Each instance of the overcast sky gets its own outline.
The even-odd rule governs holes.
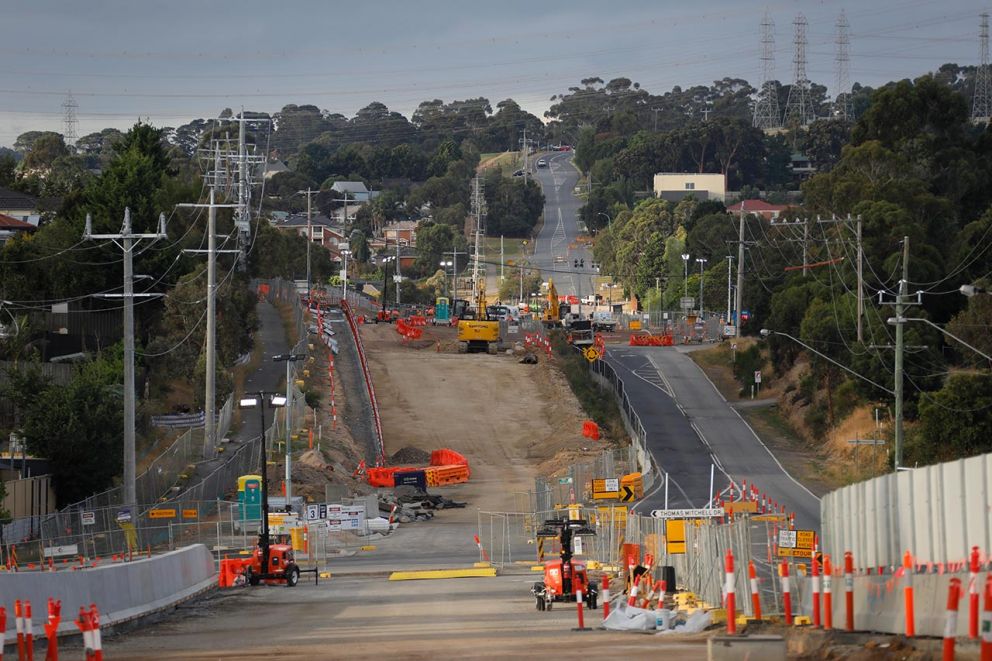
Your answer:
[[[800,11],[808,18],[808,76],[834,90],[835,21],[843,8],[851,25],[850,80],[872,85],[921,74],[946,62],[979,63],[979,14],[988,8],[979,0],[873,0],[869,2],[710,0],[691,2],[664,0],[624,1],[551,0],[326,2],[321,0],[227,1],[3,0],[4,41],[0,46],[0,145],[10,146],[19,134],[29,130],[63,130],[62,102],[70,89],[78,104],[79,136],[110,126],[127,128],[140,116],[157,126],[175,126],[196,118],[214,117],[225,107],[274,112],[289,103],[314,105],[348,115],[375,100],[409,116],[421,100],[487,97],[493,104],[510,96],[536,115],[544,114],[551,97],[588,76],[631,78],[653,94],[733,76],[760,83],[759,25],[766,9],[776,24],[776,78],[792,80],[793,20]]]

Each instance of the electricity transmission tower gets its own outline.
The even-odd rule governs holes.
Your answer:
[[[774,71],[775,67],[774,58],[774,21],[766,11],[761,24],[761,38],[762,52],[761,56],[762,74],[762,83],[758,99],[755,105],[753,121],[753,127],[761,129],[772,129],[781,126],[777,86],[774,81]]]
[[[981,30],[980,35],[981,57],[980,64],[976,72],[976,77],[972,115],[973,120],[987,123],[992,115],[992,77],[989,70],[989,14],[986,12],[981,14]]]
[[[484,194],[484,184],[481,178],[476,176],[472,181],[471,216],[474,220],[474,235],[475,241],[472,272],[472,288],[475,295],[479,290],[480,278],[485,278],[484,247],[486,204]]]
[[[849,119],[851,110],[850,101],[849,62],[849,30],[850,26],[843,9],[836,22],[836,54],[835,58],[836,70],[836,83],[834,107],[834,118],[845,120]]]
[[[784,123],[805,127],[815,119],[815,113],[813,107],[809,81],[806,71],[807,20],[804,15],[800,13],[796,17],[793,23],[794,27],[794,54],[793,58],[794,72],[794,77],[786,105]]]
[[[63,114],[63,134],[64,142],[67,146],[74,145],[78,137],[77,132],[77,117],[76,112],[78,105],[70,90],[66,95],[62,104]]]

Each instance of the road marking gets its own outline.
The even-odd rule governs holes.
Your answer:
[[[496,569],[491,567],[489,568],[477,568],[434,570],[406,571],[397,571],[390,574],[388,580],[392,581],[411,580],[437,579],[460,578],[491,577],[496,577]]]

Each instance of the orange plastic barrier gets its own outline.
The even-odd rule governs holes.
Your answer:
[[[673,339],[671,335],[656,335],[646,334],[642,335],[632,334],[629,340],[629,346],[673,346]]]
[[[582,431],[582,435],[593,440],[600,440],[600,433],[598,425],[593,420],[587,420],[583,422]]]
[[[414,340],[419,339],[423,336],[424,329],[419,327],[411,326],[402,319],[398,319],[396,322],[396,331],[406,340]]]
[[[464,465],[470,477],[471,473],[468,461],[463,455],[455,451],[446,448],[433,451],[431,455],[430,466]]]

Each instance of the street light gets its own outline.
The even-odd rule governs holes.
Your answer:
[[[936,324],[923,318],[894,317],[887,319],[887,324],[894,325],[910,321],[915,322],[922,322],[936,329],[945,335],[953,339],[988,360],[992,362],[992,357],[983,352]]]
[[[439,262],[439,264],[444,270],[444,274],[445,278],[444,280],[446,293],[450,294],[450,290],[447,285],[447,268],[453,266],[453,261],[449,260]]]
[[[608,222],[608,228],[611,228],[612,220],[612,219],[609,215],[604,212],[597,212],[597,216],[603,216],[607,218]]]
[[[260,470],[262,482],[261,486],[262,494],[262,511],[259,538],[259,546],[262,552],[262,568],[267,568],[269,564],[268,493],[265,415],[265,399],[269,396],[269,406],[273,408],[285,406],[286,398],[279,394],[260,391],[253,395],[245,397],[239,400],[239,407],[244,409],[258,407],[260,411],[261,422],[260,439],[261,445],[260,460],[261,466]]]
[[[395,257],[391,256],[383,257],[382,261],[384,277],[384,284],[382,294],[382,311],[384,320],[389,318],[386,315],[386,295],[388,288],[388,264],[395,261]],[[395,282],[393,286],[398,286]]]
[[[960,293],[970,298],[978,294],[985,294],[989,293],[987,289],[975,285],[969,284],[965,284],[960,287]]]
[[[690,255],[686,253],[682,253],[681,257],[684,263],[684,298],[688,298],[687,290],[688,260],[690,259]]]
[[[341,253],[344,259],[342,273],[343,277],[342,292],[342,300],[347,300],[347,288],[348,266],[348,257],[351,253],[351,251],[345,248]]]
[[[273,406],[289,406],[292,402],[292,385],[291,366],[293,362],[306,359],[306,354],[278,354],[273,357],[273,362],[286,362],[286,396],[274,396],[272,400]],[[291,511],[292,488],[291,483],[291,411],[287,411],[285,428],[286,436],[285,463],[286,501],[286,512]]]
[[[695,262],[699,263],[700,269],[700,278],[699,301],[699,317],[703,319],[703,286],[704,266],[708,260],[704,258],[696,258]]]

